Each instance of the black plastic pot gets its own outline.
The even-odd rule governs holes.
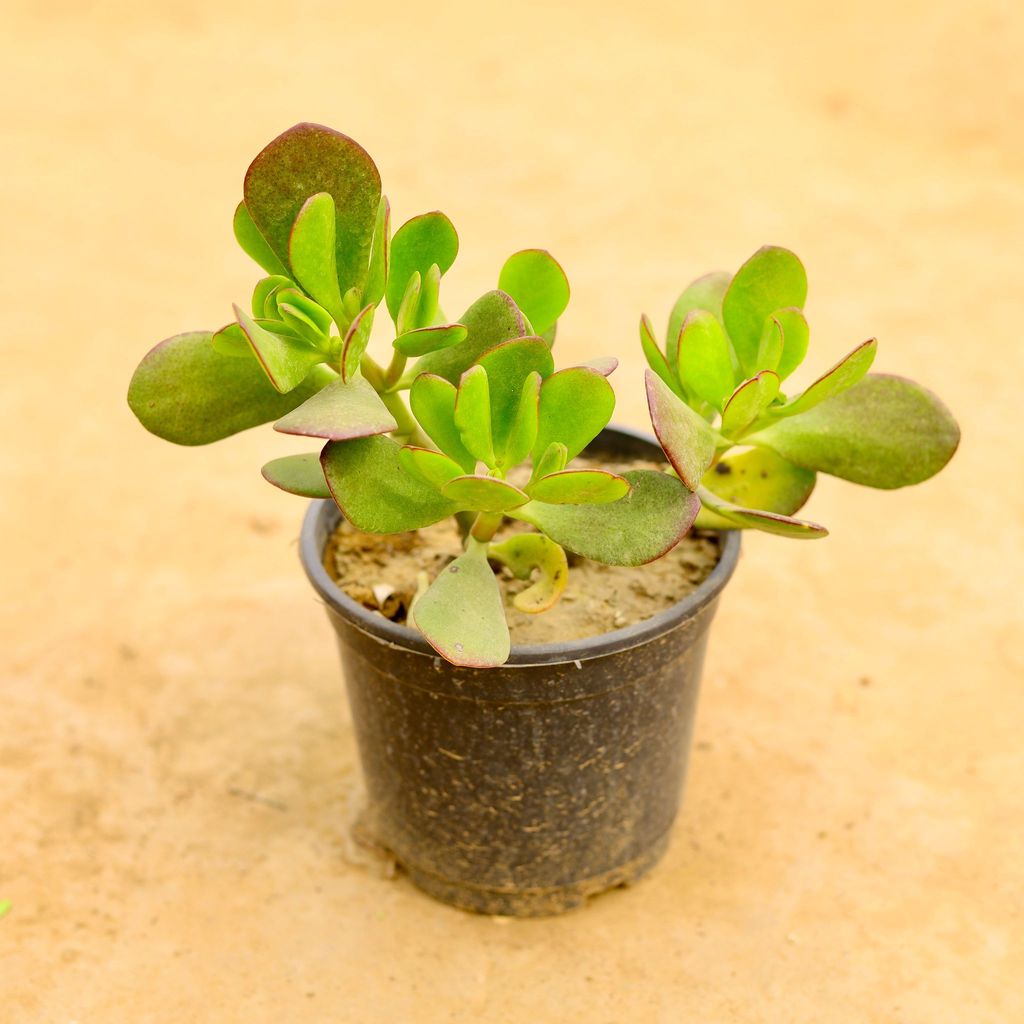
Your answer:
[[[738,531],[721,534],[721,560],[698,589],[671,608],[639,624],[590,639],[514,648],[505,667],[482,670],[457,668],[439,658],[421,635],[360,606],[337,587],[322,565],[323,549],[341,514],[332,502],[320,501],[310,507],[302,529],[301,556],[307,575],[324,601],[337,634],[368,800],[357,829],[363,839],[390,852],[422,890],[457,907],[490,914],[536,916],[561,912],[606,889],[636,881],[665,851],[683,786],[707,635],[720,593],[736,566],[740,545]],[[645,435],[609,427],[591,444],[590,452],[661,460],[661,450]]]

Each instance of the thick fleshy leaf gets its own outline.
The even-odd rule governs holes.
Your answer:
[[[423,278],[435,263],[443,275],[453,264],[458,252],[458,236],[452,223],[446,215],[436,211],[412,218],[399,228],[391,242],[390,255],[390,265],[385,293],[388,309],[393,319],[397,319],[398,311],[410,277],[417,271]]]
[[[733,278],[723,298],[722,309],[723,320],[743,372],[751,377],[757,370],[757,353],[765,322],[774,311],[788,307],[803,308],[807,293],[807,278],[803,265],[794,253],[778,246],[764,246],[746,261]]]
[[[496,464],[491,426],[491,409],[488,377],[485,369],[478,365],[470,368],[461,377],[454,410],[454,421],[464,446],[476,459],[482,461],[490,468]]]
[[[306,378],[313,367],[323,362],[325,354],[307,342],[272,333],[259,325],[236,304],[233,308],[241,327],[273,386],[284,394],[298,387]]]
[[[861,344],[812,384],[802,393],[776,409],[771,414],[786,417],[800,415],[855,385],[867,375],[877,353],[877,340],[871,339]]]
[[[539,457],[535,459],[531,482],[545,476],[562,471],[569,461],[568,450],[565,445],[560,442],[551,442]]]
[[[274,297],[281,289],[294,289],[294,282],[287,277],[280,275],[272,275],[260,280],[254,288],[251,306],[253,314],[256,319],[277,316],[277,305]]]
[[[232,322],[219,330],[212,335],[212,345],[219,354],[233,358],[250,358],[253,354],[248,339],[237,322]]]
[[[710,510],[714,515],[732,522],[736,527],[757,529],[765,532],[798,539],[814,539],[826,537],[828,532],[824,527],[812,522],[795,519],[789,516],[755,509],[739,507],[720,498],[703,486],[698,492],[699,498],[705,508]]]
[[[753,448],[744,452],[723,456],[703,478],[702,486],[724,500],[734,505],[788,516],[798,511],[806,502],[814,488],[816,477],[814,472],[788,462],[767,448]],[[735,523],[717,516],[706,507],[702,507],[695,523],[697,527],[713,529],[735,528]]]
[[[422,528],[454,514],[459,507],[417,475],[404,469],[399,459],[400,445],[389,436],[382,434],[348,441],[328,443],[321,454],[321,464],[333,497],[346,517],[357,529],[372,533],[397,533]]]
[[[325,387],[273,425],[278,432],[340,441],[390,432],[397,429],[397,423],[371,385],[361,376],[346,382],[338,380]]]
[[[531,499],[552,504],[603,504],[621,499],[629,493],[629,483],[622,477],[604,470],[565,470],[542,477],[530,487]]]
[[[390,206],[386,197],[382,196],[377,211],[370,252],[367,277],[362,300],[369,304],[377,304],[383,299],[390,260]]]
[[[465,471],[470,472],[475,468],[476,460],[463,443],[454,419],[457,391],[456,387],[445,379],[435,375],[422,374],[413,381],[409,396],[411,410],[418,423],[439,449],[460,464]]]
[[[441,276],[441,271],[437,264],[432,264],[422,276],[420,294],[412,329],[416,329],[438,325],[444,319],[440,312],[439,295]]]
[[[781,324],[783,335],[783,350],[776,370],[781,380],[785,380],[792,372],[802,364],[809,345],[809,327],[806,319],[801,310],[792,307],[778,310],[771,315]]]
[[[419,272],[415,271],[409,278],[398,306],[397,312],[394,318],[396,333],[400,336],[416,329],[419,325],[419,308],[422,289],[422,278]]]
[[[419,475],[426,481],[440,490],[452,479],[463,475],[463,468],[452,459],[440,452],[416,446],[406,445],[399,451],[399,459],[403,468]]]
[[[356,377],[362,357],[369,343],[372,330],[375,308],[371,304],[361,310],[351,322],[343,343],[341,360],[342,376],[345,381],[351,381]]]
[[[715,433],[704,419],[675,395],[656,374],[647,369],[645,375],[648,403],[653,427],[660,443],[677,474],[690,490],[695,490],[713,460],[717,445]]]
[[[771,404],[778,395],[780,382],[777,373],[765,369],[739,385],[728,400],[723,411],[721,427],[721,433],[730,438],[736,438],[759,417]]]
[[[533,501],[510,513],[513,517],[531,523],[564,548],[596,561],[617,565],[640,565],[658,558],[672,548],[689,529],[700,506],[698,498],[675,477],[654,470],[635,470],[622,474],[632,489],[627,496],[615,502],[593,505],[556,505]]]
[[[468,549],[444,569],[414,604],[413,615],[417,627],[435,650],[448,661],[456,665],[477,668],[496,667],[507,661],[510,651],[510,638],[498,582],[487,560],[487,546],[470,538]]]
[[[305,201],[292,226],[289,239],[289,262],[296,279],[307,293],[340,322],[344,322],[344,313],[335,262],[336,211],[333,197],[328,192],[320,192]]]
[[[222,439],[243,430],[277,419],[305,401],[328,383],[338,378],[327,366],[315,366],[301,385],[287,394],[281,394],[273,388],[260,364],[250,350],[237,359],[222,355],[213,348],[211,332],[190,332],[164,340],[147,354],[133,375],[128,393],[128,404],[145,428],[163,439],[182,445],[202,445]]]
[[[332,319],[330,313],[316,302],[304,295],[297,288],[277,288],[273,295],[273,301],[282,317],[287,322],[286,307],[290,308],[292,315],[298,314],[302,319],[302,325],[297,323],[292,325],[298,333],[302,333],[302,328],[307,327],[317,337],[329,335]]]
[[[548,610],[558,601],[568,582],[568,563],[564,550],[557,544],[542,534],[520,533],[500,542],[491,543],[488,548],[488,558],[507,567],[517,579],[528,581],[536,570],[538,574],[536,581],[513,598],[513,606],[520,611],[530,614],[535,614]]]
[[[525,337],[501,343],[484,353],[475,364],[485,368],[489,387],[492,435],[495,452],[499,459],[504,456],[506,445],[518,412],[525,382],[533,372],[543,379],[549,377],[554,369],[554,361],[548,346],[540,337]]]
[[[544,452],[552,442],[557,441],[566,445],[569,459],[575,458],[608,424],[615,406],[614,393],[607,379],[599,371],[580,366],[567,368],[553,374],[543,381],[540,394],[538,431],[533,450],[535,456]]]
[[[539,335],[551,329],[568,305],[570,294],[569,283],[562,267],[547,251],[539,249],[528,249],[512,254],[505,263],[500,273],[498,288],[509,294],[529,320],[535,333]]]
[[[652,324],[646,314],[641,316],[639,332],[642,350],[649,367],[675,394],[681,398],[685,395],[675,370],[670,367],[656,340]]]
[[[777,368],[783,352],[784,339],[782,323],[772,314],[765,322],[763,327],[755,364],[758,370],[770,370],[777,373]]]
[[[396,338],[393,343],[394,348],[404,356],[415,357],[456,345],[465,340],[468,332],[463,324],[445,324],[416,329]]]
[[[246,173],[244,184],[245,206],[259,231],[282,263],[290,267],[288,248],[292,225],[303,205],[310,196],[325,192],[332,196],[335,206],[335,259],[337,276],[342,292],[353,286],[362,287],[367,271],[369,251],[381,194],[379,174],[370,156],[352,139],[324,126],[304,123],[287,130],[257,155]]]
[[[910,380],[892,375],[870,374],[853,387],[799,415],[778,421],[745,439],[745,443],[767,446],[788,460],[802,466],[876,488],[891,489],[922,482],[942,469],[956,450],[960,437],[959,427],[947,407],[934,394]]]
[[[442,493],[457,504],[460,509],[487,512],[500,512],[516,508],[526,503],[529,499],[527,494],[512,484],[494,477],[475,474],[454,477],[443,486]]]
[[[269,482],[282,490],[299,496],[317,499],[329,499],[331,495],[325,479],[320,460],[320,452],[313,452],[286,456],[272,460],[263,466],[262,475]]]
[[[468,335],[464,342],[451,348],[429,354],[421,358],[416,367],[418,372],[436,374],[456,384],[462,374],[485,352],[499,343],[526,335],[526,323],[521,312],[510,297],[503,292],[495,290],[484,295],[471,305],[459,321],[467,327]]]
[[[671,369],[675,372],[678,366],[677,356],[680,333],[687,316],[695,310],[705,310],[721,320],[723,297],[730,283],[731,275],[724,272],[712,272],[695,280],[681,293],[674,306],[670,316],[667,335],[667,348],[666,355]]]
[[[725,399],[733,390],[735,381],[733,359],[730,343],[720,320],[711,312],[704,310],[694,310],[688,314],[681,329],[677,356],[680,379],[692,393],[715,408],[721,411]]]
[[[527,378],[523,385],[513,423],[498,464],[503,468],[510,468],[518,465],[528,457],[533,448],[539,424],[539,400],[542,380],[539,373],[533,371]]]
[[[243,201],[236,208],[233,220],[233,229],[236,240],[245,253],[270,275],[283,276],[290,282],[290,272],[274,252],[253,221]]]

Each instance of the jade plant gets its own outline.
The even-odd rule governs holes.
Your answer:
[[[640,319],[641,344],[649,366],[646,377],[648,403],[655,432],[676,474],[701,500],[696,526],[719,529],[752,528],[791,537],[813,539],[828,534],[823,526],[792,517],[808,500],[819,471],[874,488],[893,489],[924,481],[944,467],[959,444],[959,427],[943,403],[929,391],[904,377],[868,373],[877,353],[877,340],[867,339],[805,388],[789,396],[782,389],[783,382],[805,361],[810,332],[803,308],[807,294],[806,271],[794,252],[768,245],[754,254],[735,274],[713,273],[697,279],[683,291],[672,310],[665,349],[659,347],[648,317]]]
[[[783,249],[763,249],[736,274],[704,277],[684,292],[673,312],[666,351],[658,347],[648,319],[640,324],[652,418],[672,469],[614,472],[597,464],[572,464],[611,420],[616,398],[608,379],[618,362],[608,357],[556,370],[552,351],[558,320],[569,302],[569,285],[560,265],[541,248],[516,252],[502,265],[495,284],[456,320],[445,316],[440,288],[459,251],[452,221],[438,211],[413,217],[392,233],[390,207],[373,160],[354,140],[322,126],[300,123],[271,142],[250,164],[234,219],[235,239],[264,272],[245,308],[235,304],[233,321],[220,329],[179,334],[157,345],[139,365],[129,387],[128,402],[147,430],[176,444],[202,445],[271,421],[276,431],[317,440],[320,450],[273,459],[262,468],[267,481],[298,496],[333,499],[355,529],[380,534],[414,531],[454,516],[464,545],[433,581],[424,581],[407,617],[436,651],[457,666],[488,667],[506,662],[511,644],[496,566],[529,583],[512,601],[517,610],[536,614],[553,607],[566,587],[569,552],[607,564],[638,566],[662,556],[695,525],[717,528],[755,527],[798,536],[821,536],[824,529],[794,518],[820,470],[883,488],[917,482],[936,472],[952,454],[958,434],[949,412],[926,391],[897,377],[864,377],[875,350],[870,341],[799,395],[786,399],[779,386],[805,356],[808,332],[801,310],[807,287],[800,261]]]

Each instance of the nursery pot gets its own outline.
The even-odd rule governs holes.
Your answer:
[[[536,916],[561,912],[606,889],[634,882],[657,862],[665,850],[682,792],[708,631],[721,592],[736,566],[740,545],[738,531],[720,534],[720,561],[699,587],[672,607],[636,625],[587,639],[514,647],[507,665],[490,669],[461,669],[441,660],[420,634],[362,607],[339,588],[324,569],[322,552],[341,515],[332,501],[318,501],[306,513],[301,536],[301,561],[336,630],[365,783],[366,803],[357,826],[359,838],[389,852],[423,891],[460,908],[490,914]],[[617,458],[663,459],[660,448],[646,435],[609,427],[587,449]]]

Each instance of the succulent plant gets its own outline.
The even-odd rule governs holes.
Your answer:
[[[822,528],[793,519],[821,470],[883,488],[918,482],[940,469],[957,444],[956,424],[936,398],[901,378],[865,377],[875,346],[869,341],[803,393],[786,401],[778,387],[806,354],[805,276],[796,257],[782,249],[762,249],[732,278],[712,274],[686,289],[673,312],[667,352],[660,351],[646,317],[641,325],[652,419],[674,472],[643,469],[621,472],[571,464],[609,422],[616,400],[608,378],[618,363],[613,357],[556,370],[552,352],[557,323],[569,300],[569,284],[559,263],[543,249],[520,250],[507,259],[491,289],[453,321],[441,310],[441,281],[455,262],[460,241],[451,220],[438,211],[411,218],[392,234],[390,208],[373,161],[355,141],[324,126],[300,123],[274,140],[251,162],[233,227],[240,246],[264,271],[246,308],[234,305],[235,320],[218,330],[178,334],[145,355],[129,386],[128,404],[148,431],[180,445],[202,445],[271,421],[276,431],[317,439],[319,450],[273,459],[262,468],[268,482],[299,496],[333,499],[356,529],[372,533],[406,532],[456,516],[465,547],[417,596],[407,618],[443,657],[459,666],[488,667],[506,662],[511,642],[494,564],[531,583],[513,598],[518,610],[535,614],[554,606],[567,585],[567,551],[607,564],[638,566],[667,553],[696,523],[717,528],[752,526],[797,536],[821,536]],[[369,350],[374,324],[389,343],[387,360],[377,361]],[[525,525],[507,535],[497,535],[507,518]]]
[[[874,488],[891,489],[925,481],[945,466],[958,446],[960,430],[946,406],[928,390],[903,377],[868,373],[877,352],[877,341],[866,340],[800,392],[787,397],[781,385],[802,363],[808,350],[809,328],[803,310],[807,292],[806,271],[794,252],[768,245],[754,254],[734,275],[713,272],[696,280],[682,292],[671,313],[665,350],[658,346],[648,317],[640,319],[641,345],[650,368],[646,372],[648,404],[655,432],[676,474],[701,500],[696,526],[720,529],[753,528],[786,536],[811,539],[827,535],[824,526],[792,517],[808,500],[819,471]]]

